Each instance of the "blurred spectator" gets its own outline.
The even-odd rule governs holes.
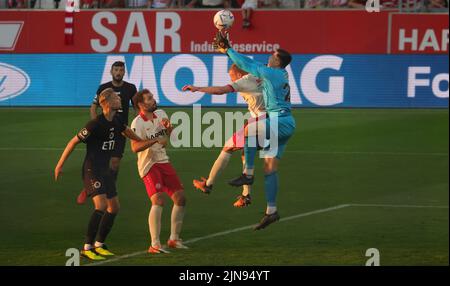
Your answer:
[[[332,8],[345,8],[349,6],[349,1],[347,0],[330,0],[329,3],[329,7]]]
[[[231,1],[229,0],[192,0],[185,6],[188,8],[193,8],[197,7],[202,8],[230,8]]]
[[[277,8],[287,9],[291,9],[300,8],[300,4],[298,0],[278,0],[277,6],[279,7]]]
[[[257,9],[258,7],[259,6],[263,4],[263,1],[261,0],[245,0],[241,7],[242,9],[243,22],[242,26],[245,30],[245,28],[249,28],[251,25],[251,17],[253,10]]]
[[[161,9],[173,7],[175,6],[176,2],[180,2],[179,1],[173,0],[149,0],[149,4],[151,8],[157,9]]]
[[[429,9],[443,9],[448,7],[448,1],[446,0],[429,0],[426,6]]]
[[[267,8],[276,8],[278,5],[278,0],[263,0],[263,4],[262,7]]]
[[[351,8],[356,8],[361,9],[365,8],[366,2],[365,0],[349,0],[348,3],[348,7]]]
[[[304,8],[309,9],[318,9],[325,8],[327,3],[326,2],[325,0],[305,0],[305,4]]]
[[[150,8],[152,4],[152,1],[150,0],[128,0],[127,3],[127,7],[132,8]]]
[[[15,9],[23,8],[27,8],[27,2],[24,0],[7,0],[8,5],[8,8],[17,8]]]

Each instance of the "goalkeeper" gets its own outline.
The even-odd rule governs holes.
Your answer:
[[[259,230],[264,228],[280,219],[276,205],[276,199],[278,191],[278,175],[277,171],[279,162],[289,139],[293,134],[295,130],[295,121],[291,114],[290,89],[288,74],[284,67],[290,64],[292,57],[289,52],[278,48],[269,58],[267,66],[235,51],[229,46],[228,36],[219,31],[214,40],[215,49],[222,53],[227,54],[236,65],[243,70],[261,79],[263,96],[268,117],[266,121],[266,135],[271,144],[269,152],[265,152],[264,158],[265,190],[267,205],[265,214],[259,224],[255,226],[255,230]],[[254,162],[257,151],[256,140],[256,136],[249,133],[245,139],[244,151],[245,157],[245,172],[229,183],[234,186],[252,185],[254,180]]]

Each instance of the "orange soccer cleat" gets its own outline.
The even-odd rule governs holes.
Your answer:
[[[245,207],[251,204],[251,199],[250,195],[245,195],[247,196],[242,195],[239,195],[236,202],[233,205],[234,207],[241,208]]]
[[[150,246],[147,252],[151,254],[167,253],[171,253],[170,252],[164,249],[160,246],[154,246],[156,247]]]
[[[206,194],[210,194],[212,190],[212,185],[210,186],[207,185],[207,179],[203,177],[201,177],[201,180],[193,180],[193,184],[195,188],[200,190],[202,193]]]
[[[181,239],[175,240],[170,240],[170,238],[167,242],[167,246],[170,248],[184,249],[188,249],[190,247],[187,247],[187,246],[183,244]]]

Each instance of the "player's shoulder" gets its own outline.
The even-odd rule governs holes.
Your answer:
[[[96,115],[98,116],[94,118],[89,120],[85,125],[85,127],[92,131],[94,129],[101,124],[101,118],[102,114],[98,115]]]
[[[135,84],[125,81],[124,82],[124,86],[130,89],[136,89],[136,88]]]
[[[101,84],[100,85],[98,89],[100,92],[108,88],[110,88],[114,85],[112,85],[112,81],[108,81],[110,82],[106,82]]]
[[[257,77],[251,74],[246,74],[248,75],[244,75],[241,79],[245,81],[252,82],[253,82],[257,83],[260,79]]]
[[[140,114],[138,114],[132,121],[131,126],[136,126],[142,124],[144,121]]]
[[[168,117],[166,112],[165,111],[161,109],[158,109],[154,111],[154,113],[157,117],[158,118],[166,118]]]

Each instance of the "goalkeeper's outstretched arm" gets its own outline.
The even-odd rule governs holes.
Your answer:
[[[263,70],[268,69],[265,65],[246,56],[237,52],[231,48],[227,48],[227,54],[236,65],[243,70],[259,78],[264,78],[265,72]]]

